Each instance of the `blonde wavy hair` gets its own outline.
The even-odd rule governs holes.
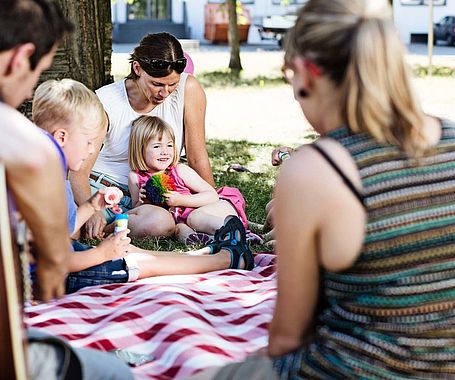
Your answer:
[[[161,140],[164,134],[167,133],[170,137],[173,143],[173,147],[174,157],[171,165],[175,166],[179,159],[175,142],[175,135],[171,126],[159,117],[151,116],[142,116],[133,121],[131,128],[129,143],[128,158],[129,165],[131,170],[145,171],[149,170],[146,163],[145,156],[145,151],[148,144],[152,139],[156,139]]]
[[[96,117],[99,119],[98,127],[100,128],[104,125],[103,123],[105,111],[100,101],[94,92],[89,89],[83,84],[77,81],[70,79],[63,79],[61,80],[49,80],[44,82],[38,86],[35,92],[32,105],[32,116],[34,123],[43,129],[51,133],[56,129],[58,123],[64,123],[68,127],[76,127],[84,128],[84,125],[80,125],[79,120],[74,123],[75,117],[83,116]]]
[[[291,30],[286,42],[285,64],[290,64],[294,56],[302,56],[314,62],[341,90],[341,110],[343,121],[353,133],[366,132],[379,142],[393,144],[403,150],[411,157],[420,157],[429,146],[422,133],[424,116],[413,91],[408,70],[404,57],[404,47],[392,22],[390,7],[386,1],[380,0],[309,0],[300,11],[296,24]]]

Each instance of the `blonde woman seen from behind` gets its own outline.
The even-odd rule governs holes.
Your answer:
[[[401,42],[390,17],[389,3],[382,1],[352,0],[309,0],[301,10],[287,42],[284,72],[307,119],[321,136],[317,142],[301,148],[283,164],[277,184],[273,218],[275,226],[278,258],[277,303],[269,330],[269,342],[265,353],[194,378],[248,378],[249,374],[262,370],[271,378],[300,379],[452,378],[455,372],[455,358],[450,352],[455,336],[453,317],[455,298],[453,290],[455,253],[455,131],[453,123],[423,114],[413,92]]]

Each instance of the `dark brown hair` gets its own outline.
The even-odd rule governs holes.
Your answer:
[[[133,69],[133,62],[137,61],[143,70],[147,72],[150,76],[158,78],[164,77],[172,73],[174,69],[171,67],[161,70],[155,70],[147,64],[146,60],[154,58],[170,61],[174,61],[178,59],[184,58],[184,55],[182,47],[179,41],[171,34],[164,32],[159,32],[161,33],[148,34],[142,38],[139,45],[134,50],[130,57],[130,62],[131,66],[130,73],[126,78],[136,80],[137,76]],[[146,61],[140,60],[144,57]]]

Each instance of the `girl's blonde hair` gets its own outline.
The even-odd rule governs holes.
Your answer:
[[[79,116],[86,115],[90,112],[94,112],[94,116],[99,118],[98,127],[104,126],[102,122],[105,113],[104,109],[100,101],[94,92],[90,90],[83,84],[71,79],[63,79],[61,80],[49,80],[44,82],[38,86],[35,92],[32,107],[32,116],[34,123],[43,129],[51,133],[54,132],[57,123],[62,123],[79,127],[84,127],[71,122],[74,120],[75,115]]]
[[[412,157],[421,156],[428,147],[422,132],[424,116],[412,89],[407,66],[404,59],[404,49],[397,32],[392,22],[390,8],[385,0],[309,0],[300,12],[296,24],[290,31],[286,46],[285,63],[289,65],[295,56],[302,56],[314,62],[341,90],[341,110],[343,121],[353,133],[364,132],[368,133],[379,142],[392,144],[399,147]]]
[[[149,169],[146,164],[145,157],[145,151],[148,144],[154,138],[161,140],[164,134],[168,134],[173,142],[173,147],[174,157],[171,165],[175,166],[179,159],[175,143],[175,135],[173,130],[170,125],[160,118],[153,116],[142,116],[132,122],[129,142],[128,161],[131,170],[147,171]]]

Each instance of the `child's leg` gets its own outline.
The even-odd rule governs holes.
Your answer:
[[[189,236],[190,235],[195,232],[195,231],[186,224],[184,223],[177,223],[175,227],[175,237],[181,242],[185,243]]]
[[[174,234],[175,224],[173,217],[168,211],[163,208],[146,204],[148,205],[142,205],[127,212],[129,218],[128,223],[128,227],[131,231],[129,236],[133,237],[156,236],[171,236]],[[104,229],[106,233],[112,233],[114,229],[114,224],[112,223]]]
[[[163,275],[173,275],[196,274],[200,274],[229,268],[231,264],[231,255],[229,251],[222,249],[219,253],[215,254],[209,255],[210,249],[206,248],[191,253],[199,255],[184,254],[172,252],[157,252],[141,250],[136,248],[135,253],[130,253],[128,257],[133,258],[137,263],[139,270],[139,279]],[[244,268],[245,264],[241,258],[240,268]]]
[[[214,236],[203,232],[197,232],[190,227],[184,223],[178,223],[175,228],[175,237],[181,242],[188,245],[195,244],[207,244]]]
[[[220,200],[215,203],[210,204],[199,208],[190,213],[187,219],[187,223],[189,227],[197,231],[204,232],[213,235],[217,229],[221,227],[224,223],[225,218],[229,215],[239,216],[230,202],[224,200]]]

